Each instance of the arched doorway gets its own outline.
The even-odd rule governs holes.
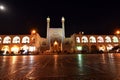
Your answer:
[[[89,47],[87,45],[83,45],[82,48],[82,53],[88,53],[89,51]]]
[[[99,45],[98,47],[99,51],[100,51],[104,52],[106,48],[105,47],[104,45]]]
[[[60,39],[52,39],[50,45],[50,50],[53,52],[58,52],[62,50],[62,44]]]
[[[9,54],[10,50],[9,46],[5,45],[6,46],[3,46],[1,50],[2,50],[4,55],[7,54]]]
[[[93,53],[97,53],[98,51],[98,47],[95,45],[91,45],[91,51],[89,52]]]

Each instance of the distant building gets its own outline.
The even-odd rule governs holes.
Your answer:
[[[91,52],[96,50],[106,52],[110,52],[115,46],[119,46],[120,42],[120,38],[119,35],[85,35],[84,32],[81,32],[77,34],[76,33],[71,36],[67,38],[65,36],[65,18],[63,17],[61,18],[61,22],[62,28],[50,28],[50,19],[48,16],[47,21],[47,33],[46,38],[41,37],[38,33],[34,31],[29,35],[0,35],[0,47],[1,51],[4,51],[4,54],[9,53],[20,54],[20,53],[22,50],[24,55],[25,54],[28,52],[34,54],[34,53],[47,51],[54,52],[86,52]]]

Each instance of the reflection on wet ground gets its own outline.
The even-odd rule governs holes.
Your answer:
[[[120,54],[111,53],[107,54],[107,53],[105,54],[73,54],[65,55],[67,54],[57,55],[34,55],[16,56],[0,56],[0,80],[120,80]]]

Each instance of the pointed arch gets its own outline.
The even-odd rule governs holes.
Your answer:
[[[113,46],[110,44],[106,45],[107,52],[108,51],[112,50]]]
[[[119,42],[118,37],[114,36],[113,35],[112,39],[114,43],[115,43]]]
[[[29,43],[30,42],[30,38],[27,36],[26,36],[22,38],[22,43]]]
[[[105,37],[105,42],[108,43],[112,42],[111,41],[111,38],[108,36]]]
[[[106,49],[104,45],[99,45],[98,47],[99,51],[103,51],[104,53],[105,49]]]
[[[89,41],[91,43],[96,43],[96,38],[94,36],[90,36]]]
[[[85,36],[84,36],[80,39],[82,39],[82,43],[88,43],[88,38]]]
[[[98,36],[97,38],[97,42],[102,43],[104,42],[104,40],[102,36]]]
[[[80,37],[76,37],[76,42],[79,43],[80,43]]]
[[[12,43],[20,43],[20,37],[19,36],[15,36],[13,39]]]
[[[7,44],[10,43],[11,43],[11,37],[10,36],[6,36],[5,38],[4,36],[3,43]]]

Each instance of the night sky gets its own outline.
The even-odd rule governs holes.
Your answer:
[[[4,5],[6,8],[5,12],[0,10],[0,34],[30,34],[31,29],[36,28],[41,37],[46,37],[46,18],[49,16],[51,19],[51,27],[56,28],[60,28],[61,26],[61,17],[64,16],[65,18],[65,26],[66,36],[70,36],[74,33],[78,33],[81,31],[82,31],[86,34],[113,34],[114,30],[120,27],[120,5],[118,4],[109,3],[91,2],[74,2],[75,0],[74,1],[58,0],[53,1],[53,0],[30,0],[0,0],[0,6],[1,4]]]

